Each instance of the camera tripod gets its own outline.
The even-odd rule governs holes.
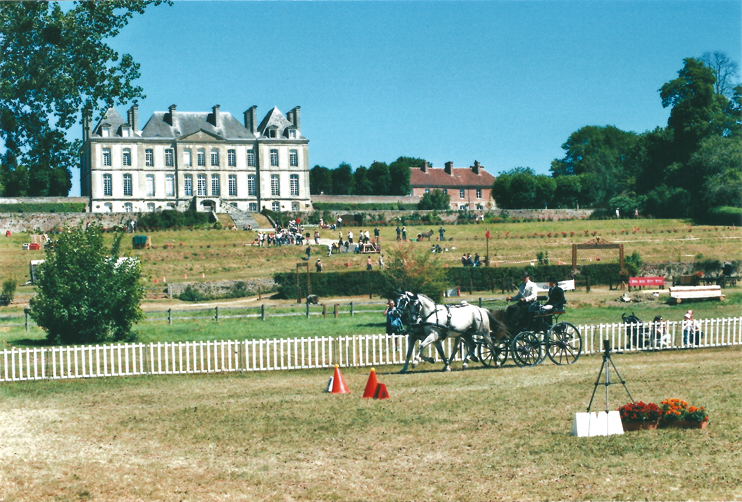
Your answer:
[[[606,389],[606,413],[609,413],[609,405],[608,390],[609,386],[620,382],[622,384],[632,402],[634,401],[624,381],[612,360],[611,355],[610,340],[603,340],[604,351],[601,369],[596,380],[594,389],[587,411],[589,413],[597,390],[599,385],[604,385]],[[619,382],[611,382],[609,371],[610,370],[609,363],[613,368],[619,380]],[[600,383],[601,375],[605,369],[605,383]]]

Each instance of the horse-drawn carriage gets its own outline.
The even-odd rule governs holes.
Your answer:
[[[558,319],[565,311],[554,311],[536,301],[530,305],[526,315],[518,322],[504,323],[504,310],[489,310],[470,305],[465,302],[458,306],[438,305],[426,296],[403,292],[397,300],[398,307],[404,314],[407,328],[404,333],[413,339],[408,348],[407,358],[402,371],[406,371],[413,350],[414,340],[422,340],[416,357],[428,360],[422,356],[425,347],[433,342],[447,370],[457,353],[463,338],[466,348],[463,365],[466,369],[469,359],[481,361],[485,366],[496,367],[502,366],[510,356],[519,367],[539,365],[547,356],[557,365],[576,363],[582,351],[582,339],[578,327]],[[450,358],[446,358],[440,341],[450,335],[458,338]]]

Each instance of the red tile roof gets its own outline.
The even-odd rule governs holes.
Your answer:
[[[420,168],[411,168],[411,177],[410,182],[412,188],[444,188],[448,187],[467,188],[490,188],[495,180],[495,177],[484,170],[481,166],[479,176],[473,172],[471,168],[452,168],[453,175],[449,175],[443,168],[427,168],[427,172],[423,172]]]

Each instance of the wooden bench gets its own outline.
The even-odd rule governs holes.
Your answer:
[[[670,288],[670,298],[676,303],[680,303],[684,300],[699,299],[715,298],[719,300],[724,300],[725,296],[721,292],[721,287],[718,285],[710,285],[708,286],[679,286]]]

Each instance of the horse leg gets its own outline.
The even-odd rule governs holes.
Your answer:
[[[460,348],[461,338],[457,337],[453,347],[452,353],[448,359],[444,359],[445,366],[444,370],[451,371],[450,366],[458,352]],[[464,369],[466,369],[466,359],[464,362]]]
[[[449,364],[445,355],[443,348],[442,342],[438,339],[434,344],[439,355],[445,366],[443,371],[447,370],[450,371]]]
[[[410,363],[410,360],[414,350],[415,339],[411,336],[408,336],[408,345],[406,357],[405,362],[400,372],[401,373],[406,372]],[[413,360],[413,368],[417,365]]]
[[[423,353],[426,347],[432,343],[436,342],[438,339],[438,333],[435,331],[433,331],[420,343],[416,357],[418,359],[422,359],[432,363],[431,358],[423,356]]]

